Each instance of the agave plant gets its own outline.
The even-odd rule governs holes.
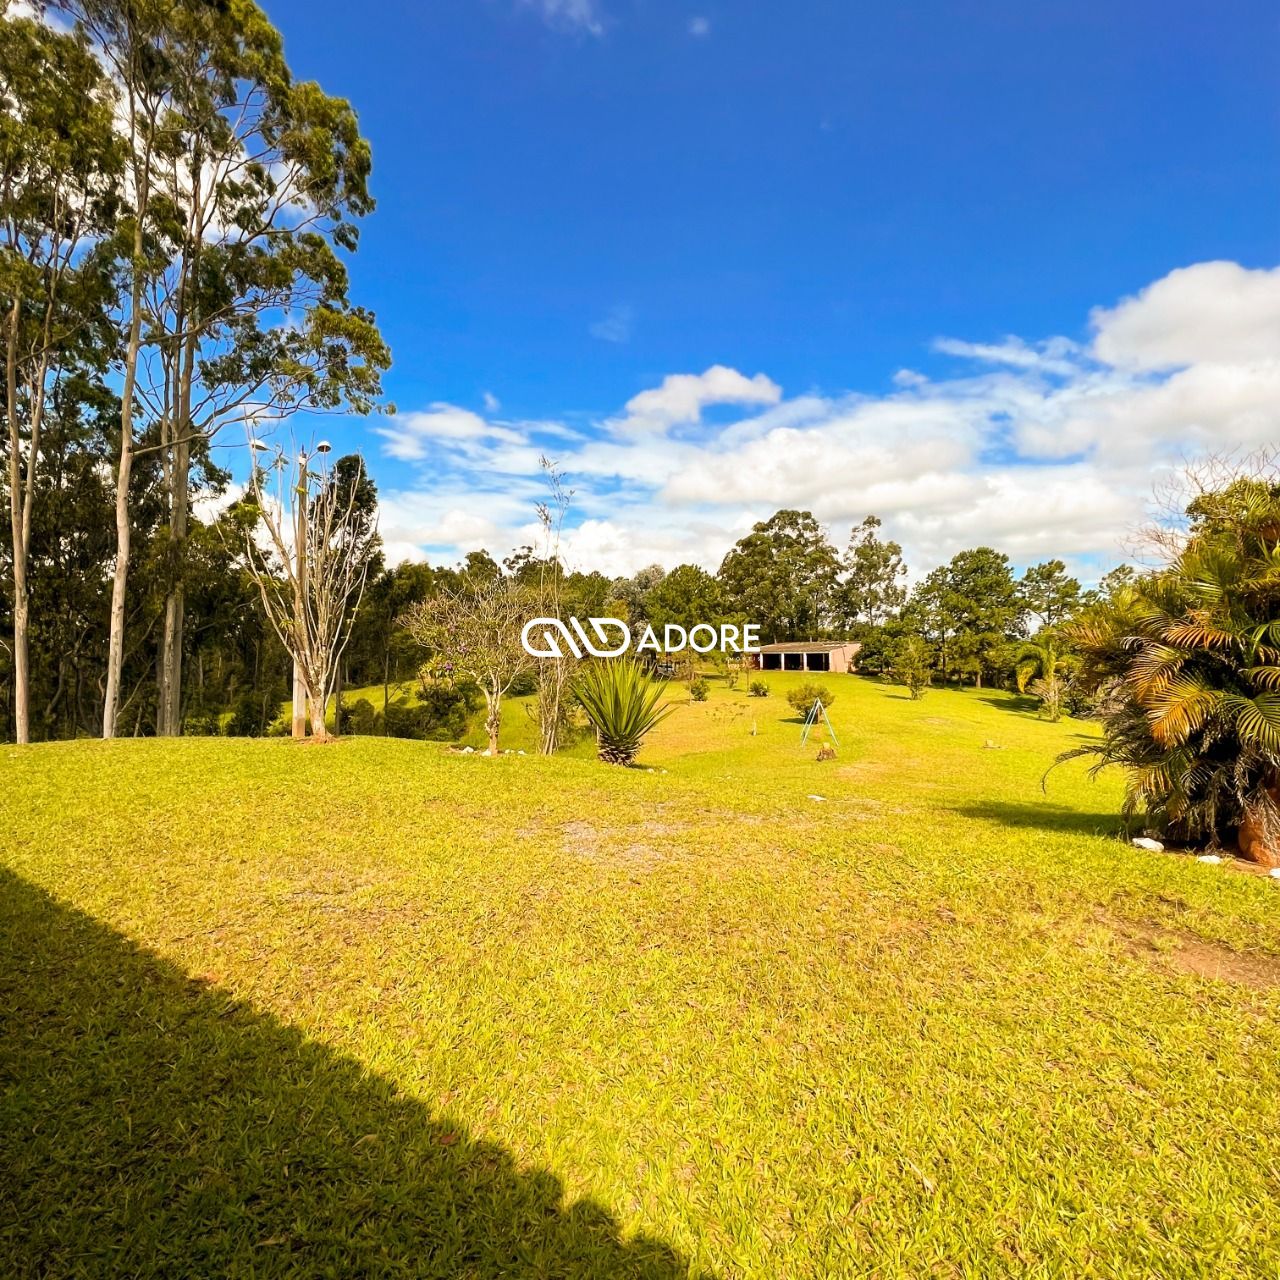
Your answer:
[[[610,764],[629,765],[637,755],[644,737],[675,708],[671,705],[659,706],[665,685],[650,680],[639,662],[632,658],[620,658],[591,665],[579,677],[574,685],[575,693],[597,735],[599,758]]]
[[[1154,824],[1185,840],[1225,842],[1234,835],[1244,855],[1268,865],[1280,865],[1280,487],[1257,480],[1238,480],[1219,493],[1202,497],[1191,509],[1191,534],[1173,562],[1085,613],[1071,630],[1084,662],[1082,677],[1101,693],[1104,740],[1063,756],[1096,755],[1098,768],[1116,762],[1128,770],[1126,810],[1145,811]]]

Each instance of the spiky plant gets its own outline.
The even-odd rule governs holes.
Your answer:
[[[597,735],[599,758],[607,763],[626,766],[633,762],[645,736],[675,708],[671,705],[659,706],[666,685],[650,680],[639,662],[632,658],[619,658],[593,664],[579,676],[574,686],[577,697]]]
[[[1084,614],[1071,631],[1084,661],[1082,676],[1102,695],[1103,740],[1062,756],[1095,755],[1097,769],[1116,762],[1128,770],[1126,810],[1145,812],[1153,823],[1181,840],[1227,842],[1234,835],[1246,856],[1270,865],[1280,865],[1280,485],[1245,478],[1200,499],[1190,507],[1191,527],[1185,546],[1166,568],[1145,577]]]

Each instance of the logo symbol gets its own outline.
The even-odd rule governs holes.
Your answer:
[[[631,648],[633,637],[631,629],[625,621],[610,617],[591,617],[586,620],[593,634],[574,616],[566,622],[552,617],[538,617],[525,622],[521,632],[522,647],[529,655],[540,658],[565,658],[567,652],[580,659],[586,654],[596,658],[611,658],[619,656]],[[758,624],[723,624],[717,627],[702,622],[689,628],[673,623],[663,627],[661,640],[652,625],[646,625],[635,649],[637,655],[649,650],[655,657],[683,651],[687,646],[702,655],[718,648],[724,653],[758,654]],[[622,639],[610,647],[608,628],[616,628]],[[541,643],[537,643],[534,637],[539,631]]]
[[[598,645],[592,641],[582,623],[575,617],[570,618],[568,624],[557,618],[534,618],[524,624],[521,634],[522,647],[533,657],[562,658],[566,655],[560,645],[561,638],[574,657],[581,658],[584,651],[595,658],[609,658],[619,656],[630,647],[632,637],[629,626],[621,620],[607,617],[586,619],[594,633]],[[618,628],[622,640],[615,647],[609,647],[608,627]],[[542,647],[535,647],[530,641],[531,633],[541,627]]]

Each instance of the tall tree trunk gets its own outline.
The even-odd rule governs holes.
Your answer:
[[[189,496],[190,442],[180,438],[174,446],[170,474],[170,518],[166,561],[170,575],[159,654],[157,736],[178,736],[181,731],[181,710],[185,592],[182,576],[189,522]],[[186,430],[179,424],[179,432]]]
[[[20,316],[20,302],[15,294],[8,319],[6,341],[6,404],[9,432],[9,487],[12,546],[14,605],[14,692],[16,741],[21,745],[29,742],[28,597],[26,570],[27,563],[21,461],[22,453],[18,414],[17,333]],[[33,453],[28,469],[28,484],[32,479]]]
[[[20,317],[19,300],[15,295],[9,317],[6,350],[6,402],[10,440],[9,459],[12,571],[14,594],[14,653],[15,738],[20,745],[30,741],[29,590],[27,577],[36,480],[49,360],[50,327],[52,320],[52,301],[46,307],[42,334],[43,352],[28,382],[30,420],[26,465],[22,467],[23,451],[19,427],[17,359],[17,334]]]
[[[133,434],[134,401],[140,348],[143,293],[144,230],[149,196],[151,147],[149,135],[140,160],[133,165],[137,202],[135,214],[131,264],[130,319],[125,355],[120,421],[121,437],[115,496],[116,548],[109,627],[109,642],[103,714],[103,739],[113,739],[116,735],[123,661],[127,582],[130,547],[129,497],[134,447]],[[137,136],[136,105],[130,84],[130,139],[136,157]]]
[[[181,712],[184,612],[184,575],[189,516],[190,458],[193,431],[191,417],[192,391],[200,332],[198,306],[192,304],[193,281],[199,273],[202,239],[199,233],[203,214],[200,177],[203,164],[201,147],[197,146],[192,162],[192,173],[196,176],[182,260],[182,274],[178,291],[175,326],[181,342],[173,420],[172,452],[165,469],[168,486],[169,526],[165,560],[168,585],[159,653],[157,736],[179,736],[181,732]]]
[[[109,644],[103,719],[103,739],[113,739],[116,735],[123,657],[128,562],[130,550],[129,490],[133,456],[131,423],[126,423],[123,430],[117,478],[115,507],[116,527],[116,561],[113,577],[109,632]]]
[[[15,739],[18,744],[27,745],[30,740],[30,695],[28,635],[29,623],[29,600],[24,574],[20,574],[15,557],[14,588],[14,636],[13,653],[15,720]]]

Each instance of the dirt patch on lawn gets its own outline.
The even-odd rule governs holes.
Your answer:
[[[1131,954],[1168,971],[1227,982],[1262,990],[1280,987],[1280,957],[1259,953],[1241,953],[1221,944],[1210,942],[1187,931],[1167,928],[1152,924],[1117,920],[1100,911],[1097,918],[1119,938]]]
[[[670,847],[664,840],[678,829],[670,823],[646,822],[629,827],[598,827],[586,821],[570,821],[561,827],[563,852],[571,856],[603,867],[617,867],[638,871],[650,871],[670,859]]]

